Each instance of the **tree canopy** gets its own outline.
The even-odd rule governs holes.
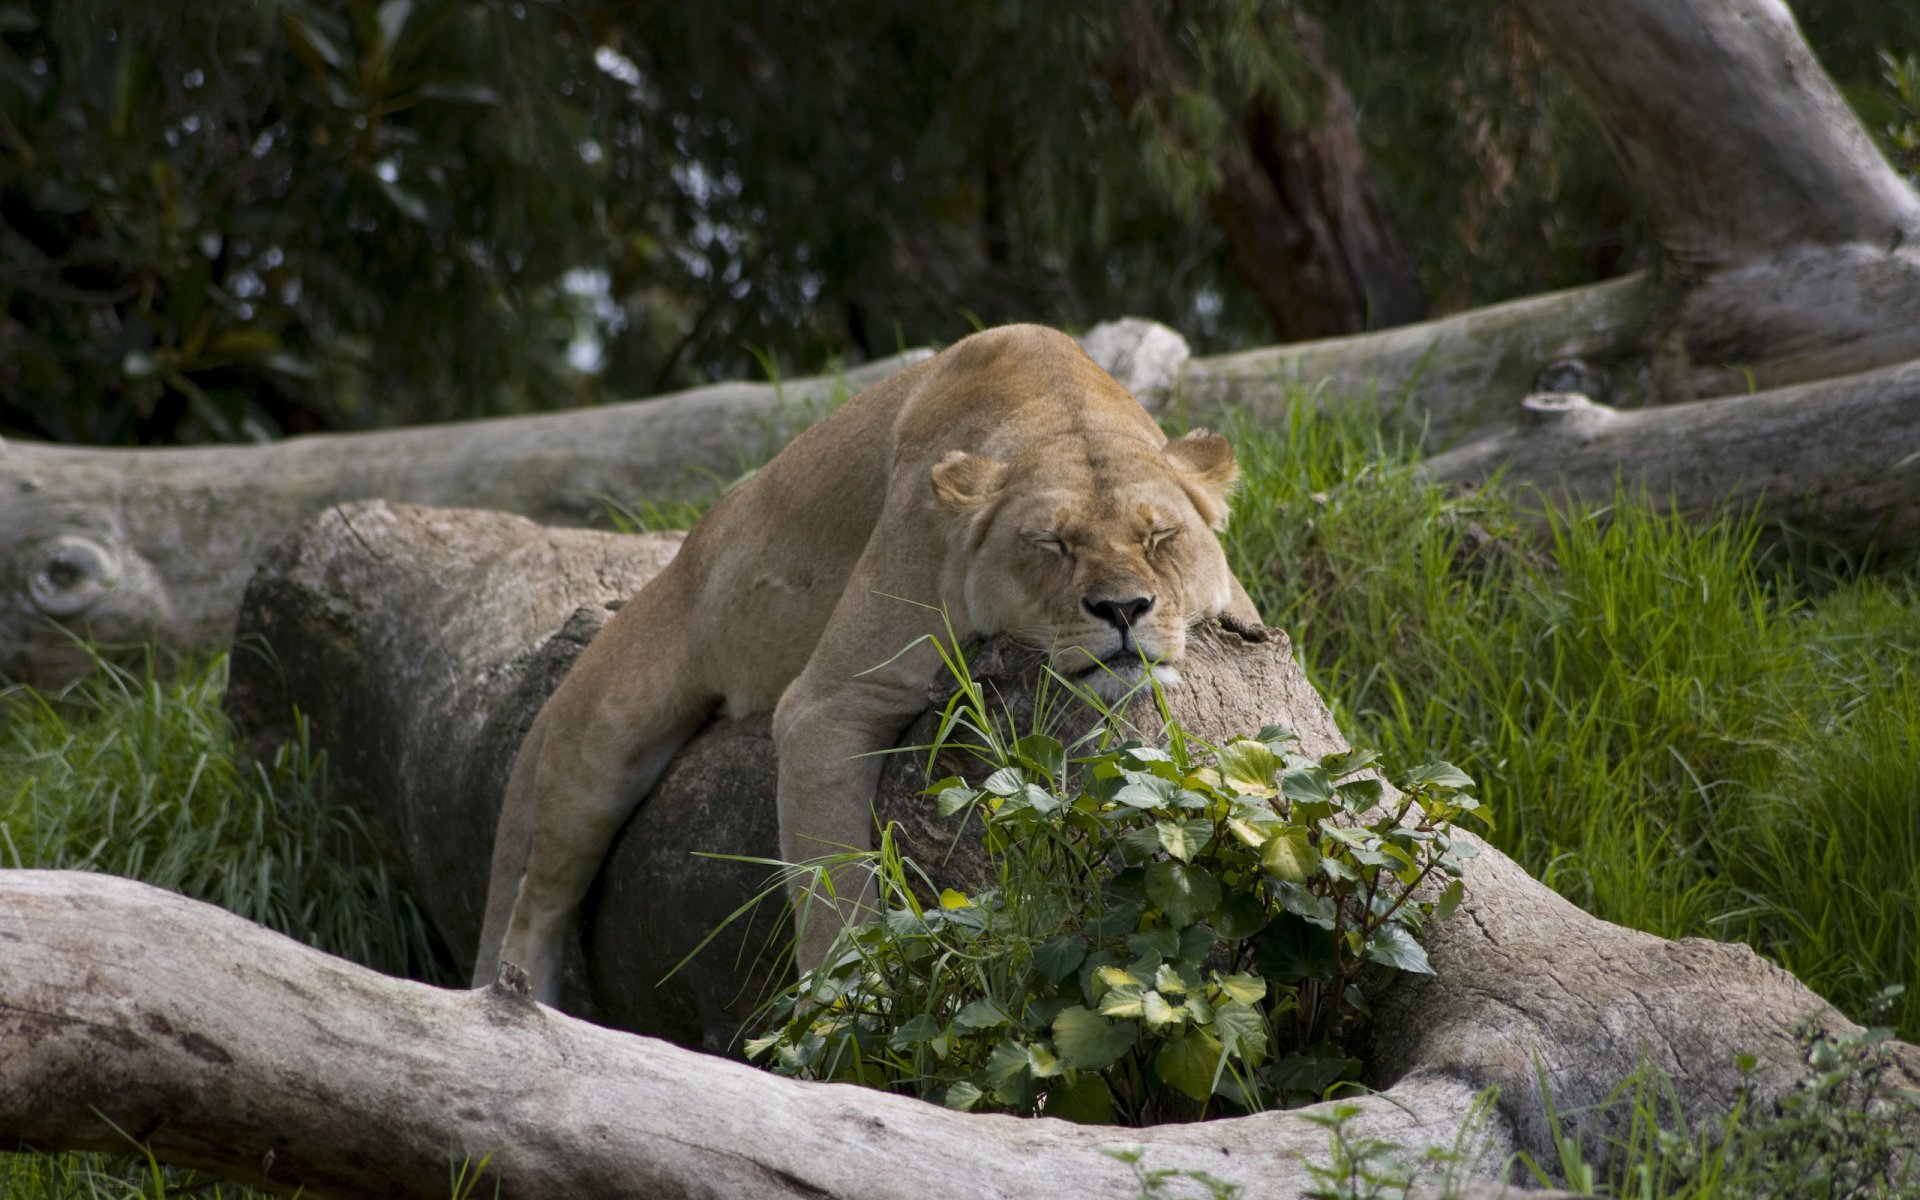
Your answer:
[[[224,440],[549,408],[957,337],[975,323],[1031,318],[1072,326],[1129,313],[1166,320],[1209,349],[1394,321],[1613,274],[1646,262],[1651,246],[1594,128],[1512,9],[1493,0],[1451,6],[1226,0],[910,5],[894,0],[779,5],[741,0],[643,6],[531,0],[215,0],[183,7],[129,0],[0,2],[0,432],[88,443]],[[1344,316],[1293,250],[1324,235],[1311,220],[1287,226],[1300,136],[1332,123],[1350,93],[1365,185],[1378,191],[1386,273],[1402,270],[1395,304],[1370,289]],[[1920,12],[1885,0],[1803,4],[1814,45],[1894,153],[1912,145],[1918,71],[1883,68],[1876,51],[1920,47]],[[1287,329],[1273,301],[1291,292],[1333,324]],[[1280,194],[1235,212],[1240,171]]]

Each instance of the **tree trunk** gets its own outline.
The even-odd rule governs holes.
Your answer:
[[[448,1144],[474,1154],[502,1144],[507,1194],[552,1194],[556,1167],[615,1172],[646,1195],[703,1194],[702,1170],[763,1171],[768,1186],[851,1195],[924,1194],[1131,1194],[1136,1184],[1097,1153],[1101,1147],[1146,1146],[1148,1167],[1200,1168],[1260,1195],[1297,1196],[1307,1183],[1289,1149],[1318,1154],[1326,1136],[1293,1112],[1124,1132],[964,1116],[837,1086],[801,1086],[606,1034],[484,994],[452,998],[381,980],[326,1008],[340,1020],[361,1017],[381,1068],[365,1083],[328,1082],[329,1103],[349,1116],[392,1077],[429,1112],[389,1151],[437,1166]],[[286,674],[236,658],[231,705],[264,741],[289,700],[300,703],[316,746],[328,751],[335,794],[359,803],[390,838],[408,883],[450,945],[465,953],[478,933],[491,827],[508,757],[544,693],[633,578],[654,569],[661,542],[546,530],[504,515],[415,509],[373,502],[333,509],[278,549],[250,590],[242,632],[264,638]],[[1733,1056],[1754,1054],[1762,1104],[1803,1069],[1792,1025],[1807,1014],[1831,1031],[1852,1028],[1807,989],[1742,946],[1653,938],[1586,916],[1490,848],[1470,862],[1466,903],[1427,939],[1435,977],[1402,976],[1374,988],[1363,1128],[1408,1149],[1453,1144],[1483,1088],[1499,1091],[1471,1157],[1475,1178],[1499,1180],[1515,1151],[1557,1162],[1543,1081],[1563,1122],[1600,1161],[1622,1111],[1606,1093],[1644,1062],[1670,1073],[1690,1122],[1730,1109],[1742,1084]],[[772,851],[772,760],[764,721],[717,721],[683,752],[615,845],[581,921],[565,1003],[596,1018],[721,1051],[760,989],[781,978],[782,960],[764,955],[771,920],[721,939],[665,984],[659,979],[718,919],[749,897],[764,875],[690,854]],[[106,921],[63,892],[51,907],[77,913],[70,927],[18,908],[16,943],[112,965],[92,996],[117,997],[104,1023],[58,980],[25,983],[27,1003],[0,992],[0,1013],[59,1012],[74,1046],[93,1046],[94,1074],[47,1068],[82,1049],[37,1052],[16,1100],[0,1082],[0,1132],[77,1145],[107,1138],[89,1104],[173,1154],[241,1170],[271,1144],[226,1126],[233,1112],[180,1115],[194,1063],[168,1046],[164,1064],[98,1045],[139,1032],[159,968],[120,944],[121,931],[191,979],[193,1014],[163,1013],[170,1030],[200,1030],[235,1062],[252,1063],[272,1042],[237,1041],[261,1014],[224,1015],[235,988],[193,977],[205,962],[241,961],[225,944],[190,954],[142,925]],[[1276,722],[1299,731],[1309,752],[1345,745],[1278,632],[1210,629],[1197,636],[1177,715],[1205,738]],[[950,835],[926,815],[915,754],[888,765],[878,815],[909,820],[911,854],[937,863]],[[1016,706],[1031,694],[1031,659],[993,643],[973,661]],[[516,1075],[520,1040],[543,1046],[540,1083]],[[282,1023],[305,1024],[274,974],[264,977]],[[416,1065],[415,1055],[440,1055],[427,1029],[458,1041],[441,1068]],[[1898,1075],[1920,1080],[1920,1049],[1897,1045]],[[338,1056],[287,1070],[338,1081]],[[336,1140],[321,1139],[300,1152],[321,1171]],[[601,1104],[606,1079],[649,1090]],[[311,954],[275,942],[276,973]],[[145,1090],[127,1085],[121,1062],[154,1072]],[[283,1140],[304,1121],[254,1116]],[[285,1080],[240,1095],[306,1096]],[[515,1045],[461,1041],[486,1025]],[[615,579],[621,545],[631,545],[635,565]],[[916,1163],[911,1186],[887,1172]],[[380,1046],[398,1038],[401,1067]],[[377,736],[391,748],[361,752]]]
[[[1284,8],[1301,69],[1306,112],[1292,117],[1277,99],[1267,96],[1249,105],[1240,123],[1240,141],[1217,156],[1218,183],[1207,199],[1226,236],[1235,265],[1261,302],[1278,338],[1289,342],[1401,325],[1424,316],[1428,302],[1418,272],[1391,226],[1374,187],[1358,133],[1358,114],[1352,98],[1325,60],[1322,29],[1312,19],[1289,4]],[[1156,18],[1143,5],[1130,9],[1108,80],[1118,106],[1131,113],[1146,97],[1171,93],[1183,84]]]

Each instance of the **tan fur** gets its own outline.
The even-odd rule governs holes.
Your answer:
[[[1236,471],[1226,439],[1199,431],[1170,444],[1151,417],[1065,334],[1031,325],[984,331],[862,393],[808,431],[711,509],[670,565],[635,596],[593,641],[542,711],[514,766],[496,843],[487,923],[474,981],[490,983],[502,958],[526,968],[538,998],[553,1002],[565,932],[614,835],[678,749],[714,712],[774,712],[782,854],[795,862],[871,845],[870,804],[884,751],[923,707],[938,656],[921,638],[942,631],[942,611],[958,636],[1006,631],[1050,649],[1057,669],[1090,682],[1138,677],[1140,653],[1171,666],[1182,657],[1188,625],[1213,613],[1258,620],[1217,543]],[[864,895],[852,879],[838,879],[839,905],[801,897],[799,960],[813,966]]]

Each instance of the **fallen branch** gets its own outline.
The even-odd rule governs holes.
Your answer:
[[[1478,484],[1504,469],[1506,479],[1530,482],[1565,500],[1596,508],[1614,503],[1617,488],[1642,489],[1655,504],[1685,513],[1706,513],[1729,501],[1761,517],[1854,549],[1910,547],[1920,543],[1920,361],[1832,380],[1769,392],[1624,412],[1571,393],[1529,396],[1513,426],[1426,461],[1419,467],[1424,478]]]

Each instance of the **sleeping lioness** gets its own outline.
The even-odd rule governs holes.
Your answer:
[[[1253,606],[1228,569],[1218,539],[1237,472],[1229,443],[1202,430],[1171,442],[1129,394],[1062,333],[1022,324],[979,333],[857,395],[714,504],[667,568],[638,592],[590,644],[534,722],[512,769],[496,847],[476,984],[492,981],[501,959],[525,968],[535,997],[554,1002],[565,932],[613,837],[677,751],[720,707],[736,716],[772,710],[778,765],[777,801],[782,855],[795,862],[871,845],[871,803],[884,751],[923,708],[939,658],[925,636],[944,632],[943,616],[957,636],[1005,632],[1048,649],[1055,670],[1093,685],[1135,682],[1148,663],[1171,682],[1191,624],[1216,613],[1256,623]],[[816,965],[863,898],[859,885],[836,876],[838,904],[802,895],[797,953],[802,968]],[[524,875],[518,851],[531,821]]]

